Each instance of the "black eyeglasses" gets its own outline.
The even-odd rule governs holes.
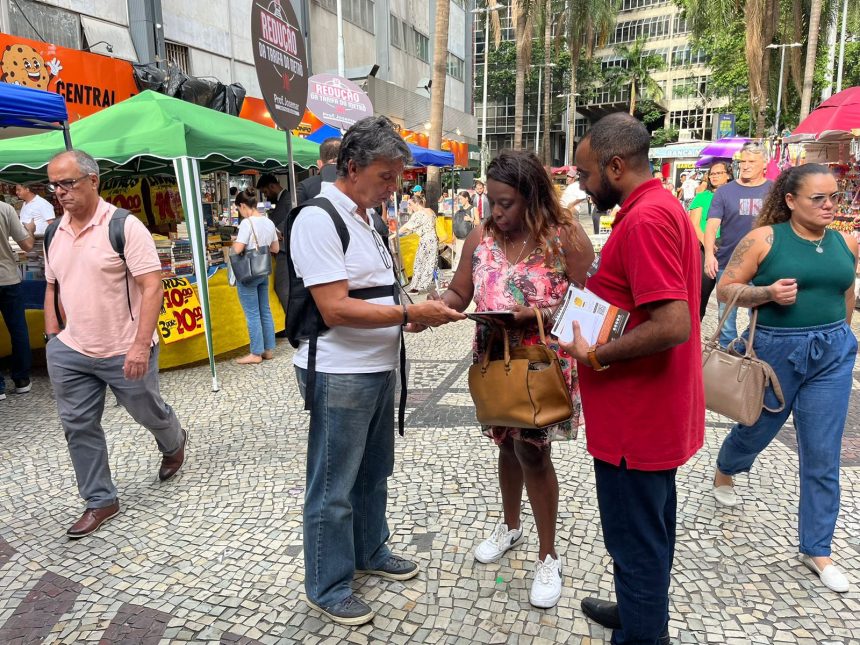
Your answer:
[[[55,193],[61,188],[65,191],[73,190],[77,183],[89,177],[90,175],[86,174],[82,176],[74,179],[61,180],[56,182],[50,182],[47,184],[47,188],[51,193]]]
[[[374,229],[370,229],[377,249],[386,269],[392,269],[391,255],[382,238]]]

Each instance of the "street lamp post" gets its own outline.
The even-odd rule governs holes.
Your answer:
[[[488,163],[487,120],[488,80],[489,35],[490,12],[503,9],[506,5],[496,4],[492,7],[488,5],[491,0],[487,0],[487,6],[482,9],[477,8],[472,10],[473,15],[484,14],[484,51],[483,74],[482,105],[481,150],[481,177],[485,176]]]
[[[537,111],[536,141],[535,144],[535,152],[540,156],[540,131],[541,109],[541,98],[543,93],[542,82],[542,73],[544,67],[555,67],[556,63],[551,63],[544,65],[540,65],[536,64],[531,66],[539,68],[538,92]]]
[[[578,93],[563,93],[557,95],[557,98],[566,98],[565,129],[565,138],[566,136],[564,164],[569,166],[572,160],[570,158],[571,144],[570,146],[571,137],[575,137],[576,127],[576,97],[581,95]],[[571,99],[573,105],[571,108]],[[571,118],[571,109],[573,110]],[[572,132],[571,130],[572,123]]]
[[[802,43],[776,44],[771,43],[766,47],[769,49],[781,49],[781,57],[779,79],[777,103],[775,119],[775,130],[776,136],[779,136],[779,130],[781,111],[781,107],[785,51],[788,48],[794,48],[801,47]]]

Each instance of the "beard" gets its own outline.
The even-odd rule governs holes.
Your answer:
[[[598,192],[594,193],[588,192],[596,208],[602,211],[609,211],[619,203],[620,197],[620,192],[616,190],[610,185],[605,173],[602,168],[600,171],[600,188]]]

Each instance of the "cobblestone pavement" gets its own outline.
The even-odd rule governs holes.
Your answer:
[[[82,509],[45,371],[36,374],[32,393],[0,401],[0,643],[373,643],[605,643],[611,634],[585,619],[578,606],[587,595],[612,596],[611,564],[602,543],[590,461],[582,439],[553,447],[561,487],[557,550],[564,557],[565,587],[558,607],[542,612],[527,603],[537,540],[528,504],[523,508],[527,542],[494,565],[476,564],[471,551],[500,518],[495,447],[478,433],[466,384],[472,323],[467,321],[409,338],[411,400],[406,439],[396,439],[397,461],[390,487],[391,544],[397,552],[420,562],[422,575],[403,584],[357,575],[354,588],[380,612],[371,624],[350,630],[325,621],[304,603],[301,535],[306,423],[297,392],[288,344],[279,344],[276,359],[253,367],[218,361],[223,390],[211,393],[206,366],[163,372],[161,388],[190,432],[188,459],[180,475],[166,484],[157,481],[159,457],[153,441],[109,397],[104,423],[123,512],[93,536],[72,543],[63,534]],[[734,509],[717,508],[709,490],[716,453],[729,425],[710,413],[705,447],[678,473],[679,531],[672,587],[670,634],[679,643],[860,643],[860,411],[854,398],[845,443],[842,508],[833,551],[855,583],[850,594],[829,593],[796,559],[797,460],[789,431],[765,451],[752,474],[737,480],[746,503]]]

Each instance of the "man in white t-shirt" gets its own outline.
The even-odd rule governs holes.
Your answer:
[[[580,186],[577,172],[575,168],[571,168],[567,173],[567,184],[562,194],[560,199],[562,207],[568,209],[575,214],[581,214],[587,207],[587,195]]]
[[[700,183],[694,178],[692,174],[682,173],[681,178],[681,184],[678,195],[684,206],[685,210],[689,210],[689,207],[696,194],[696,190]]]
[[[30,188],[22,184],[16,185],[16,194],[24,203],[20,212],[20,218],[23,225],[31,234],[40,236],[44,235],[45,230],[50,223],[55,219],[55,212],[52,204],[40,196],[33,193]]]
[[[297,274],[310,292],[328,329],[317,339],[313,392],[308,389],[309,340],[301,340],[294,358],[300,389],[310,411],[304,517],[305,590],[309,604],[337,623],[354,626],[370,622],[375,611],[353,594],[351,584],[356,570],[394,580],[407,580],[418,574],[418,565],[392,554],[385,543],[390,535],[386,519],[387,481],[394,467],[394,407],[395,371],[398,363],[401,327],[411,332],[465,318],[439,301],[396,304],[392,259],[372,220],[373,207],[386,201],[397,187],[397,180],[411,155],[406,144],[386,117],[369,117],[354,124],[343,137],[337,164],[337,181],[322,188],[319,196],[332,203],[350,235],[346,252],[331,216],[317,205],[302,208],[289,232],[290,253]],[[355,290],[391,287],[390,294],[361,300]]]

